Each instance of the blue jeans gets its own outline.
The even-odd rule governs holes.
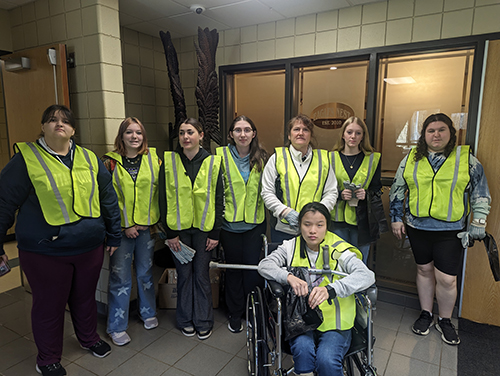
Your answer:
[[[337,222],[332,222],[333,228],[333,233],[340,237],[344,240],[353,245],[359,249],[363,256],[363,263],[366,265],[370,249],[370,244],[358,245],[358,230],[356,226],[345,224],[344,223],[340,224]]]
[[[150,238],[150,229],[138,231],[140,235],[134,239],[128,238],[123,234],[120,246],[110,258],[110,267],[108,301],[108,318],[107,331],[108,333],[125,331],[128,327],[128,322],[130,298],[130,294],[132,286],[132,259],[134,263],[137,277],[138,305],[139,314],[142,320],[156,316],[156,311],[155,290],[152,270],[153,262],[154,240]]]
[[[351,340],[351,330],[347,330],[341,331],[333,330],[325,332],[321,332],[314,330],[290,339],[290,344],[294,362],[295,373],[299,374],[312,372],[316,371],[318,376],[343,376],[343,359],[350,346]]]

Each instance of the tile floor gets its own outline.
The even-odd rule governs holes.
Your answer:
[[[203,342],[194,337],[188,338],[182,335],[175,327],[175,310],[159,310],[159,327],[147,332],[136,316],[131,316],[129,333],[133,341],[123,348],[112,345],[113,351],[109,356],[103,359],[96,358],[80,348],[74,334],[69,313],[66,319],[64,347],[62,363],[70,376],[108,375],[113,376],[141,375],[156,376],[199,376],[247,376],[246,361],[246,340],[245,333],[234,334],[229,332],[225,313],[222,308],[215,310],[215,325],[213,335]],[[375,347],[375,365],[380,376],[457,376],[457,348],[444,344],[441,340],[438,331],[433,328],[427,337],[416,336],[411,331],[410,326],[419,315],[418,311],[379,301],[374,317],[376,342]],[[38,375],[35,370],[36,348],[33,339],[30,322],[31,296],[21,287],[9,288],[6,281],[2,279],[0,285],[0,376],[25,376]],[[102,337],[109,340],[105,333],[105,318],[100,316],[98,331]],[[19,286],[18,277],[13,275],[14,284]]]

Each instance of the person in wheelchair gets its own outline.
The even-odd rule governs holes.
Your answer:
[[[268,256],[259,263],[258,270],[263,277],[291,287],[297,296],[307,297],[311,309],[319,308],[323,315],[323,321],[315,330],[311,330],[290,339],[290,343],[296,375],[309,376],[316,374],[320,376],[343,376],[343,359],[350,346],[351,333],[356,313],[354,294],[366,289],[375,282],[375,276],[362,261],[362,256],[359,250],[328,230],[331,219],[328,209],[320,202],[312,202],[305,205],[299,213],[300,236],[287,240]],[[329,266],[332,270],[348,273],[347,277],[339,277],[335,275],[310,275],[310,284],[294,276],[290,271],[290,267],[299,267],[324,269],[323,254],[324,245],[328,246]]]

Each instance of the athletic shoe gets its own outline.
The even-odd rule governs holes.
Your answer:
[[[124,331],[120,332],[115,332],[109,333],[110,338],[111,338],[113,343],[118,346],[122,346],[128,344],[131,340],[131,339],[128,334]]]
[[[36,371],[44,376],[62,376],[67,375],[66,371],[59,362],[43,366],[38,366],[40,365],[36,364]]]
[[[230,320],[228,324],[228,329],[233,333],[238,333],[242,331],[244,327],[242,322],[241,321],[241,320],[236,321]]]
[[[449,318],[440,318],[436,324],[436,329],[441,333],[441,337],[444,342],[450,345],[457,345],[460,343],[460,339],[453,324]]]
[[[209,329],[209,330],[201,332],[198,332],[198,337],[200,340],[204,340],[209,338],[212,334],[212,329]]]
[[[191,326],[190,327],[182,328],[181,330],[182,334],[188,337],[191,337],[195,335],[196,333],[195,329]]]
[[[101,358],[105,357],[111,353],[111,348],[109,344],[102,340],[100,340],[88,348],[82,346],[83,349],[88,350],[92,352],[94,356]]]
[[[433,325],[434,321],[434,320],[429,311],[423,310],[420,315],[420,316],[415,322],[412,327],[412,331],[417,334],[420,335],[427,335],[429,332],[429,328]]]
[[[144,321],[144,328],[148,330],[156,328],[158,325],[158,321],[156,317],[152,317],[145,320]]]

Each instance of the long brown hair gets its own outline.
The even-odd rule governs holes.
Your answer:
[[[340,134],[339,138],[331,151],[343,151],[345,148],[345,141],[343,137],[346,129],[348,125],[355,123],[359,125],[363,130],[363,138],[359,145],[360,150],[366,155],[373,153],[375,150],[370,143],[368,130],[365,122],[361,119],[355,116],[352,116],[346,120],[340,130]]]
[[[255,135],[250,144],[250,151],[249,155],[250,165],[251,170],[255,165],[258,172],[262,171],[263,167],[267,161],[268,157],[267,150],[263,149],[258,140],[257,128],[252,120],[244,115],[240,115],[234,119],[229,128],[228,134],[227,138],[229,143],[235,146],[235,141],[231,136],[231,132],[233,132],[236,123],[240,121],[244,121],[248,123],[251,127],[255,134]]]
[[[427,144],[425,140],[425,135],[426,129],[431,123],[436,122],[441,122],[445,123],[448,127],[450,132],[450,139],[443,152],[446,158],[450,155],[454,148],[456,143],[456,130],[453,125],[453,121],[447,115],[443,113],[437,113],[431,115],[427,117],[424,121],[419,139],[417,143],[415,156],[413,160],[418,161],[424,157],[428,157],[428,148]]]
[[[127,129],[129,125],[134,123],[138,124],[141,130],[143,137],[143,141],[140,150],[138,151],[138,155],[148,154],[148,150],[147,137],[145,128],[141,122],[135,117],[128,117],[120,124],[118,132],[114,143],[115,149],[114,151],[122,156],[126,156],[127,154],[126,148],[123,140],[123,136]]]

